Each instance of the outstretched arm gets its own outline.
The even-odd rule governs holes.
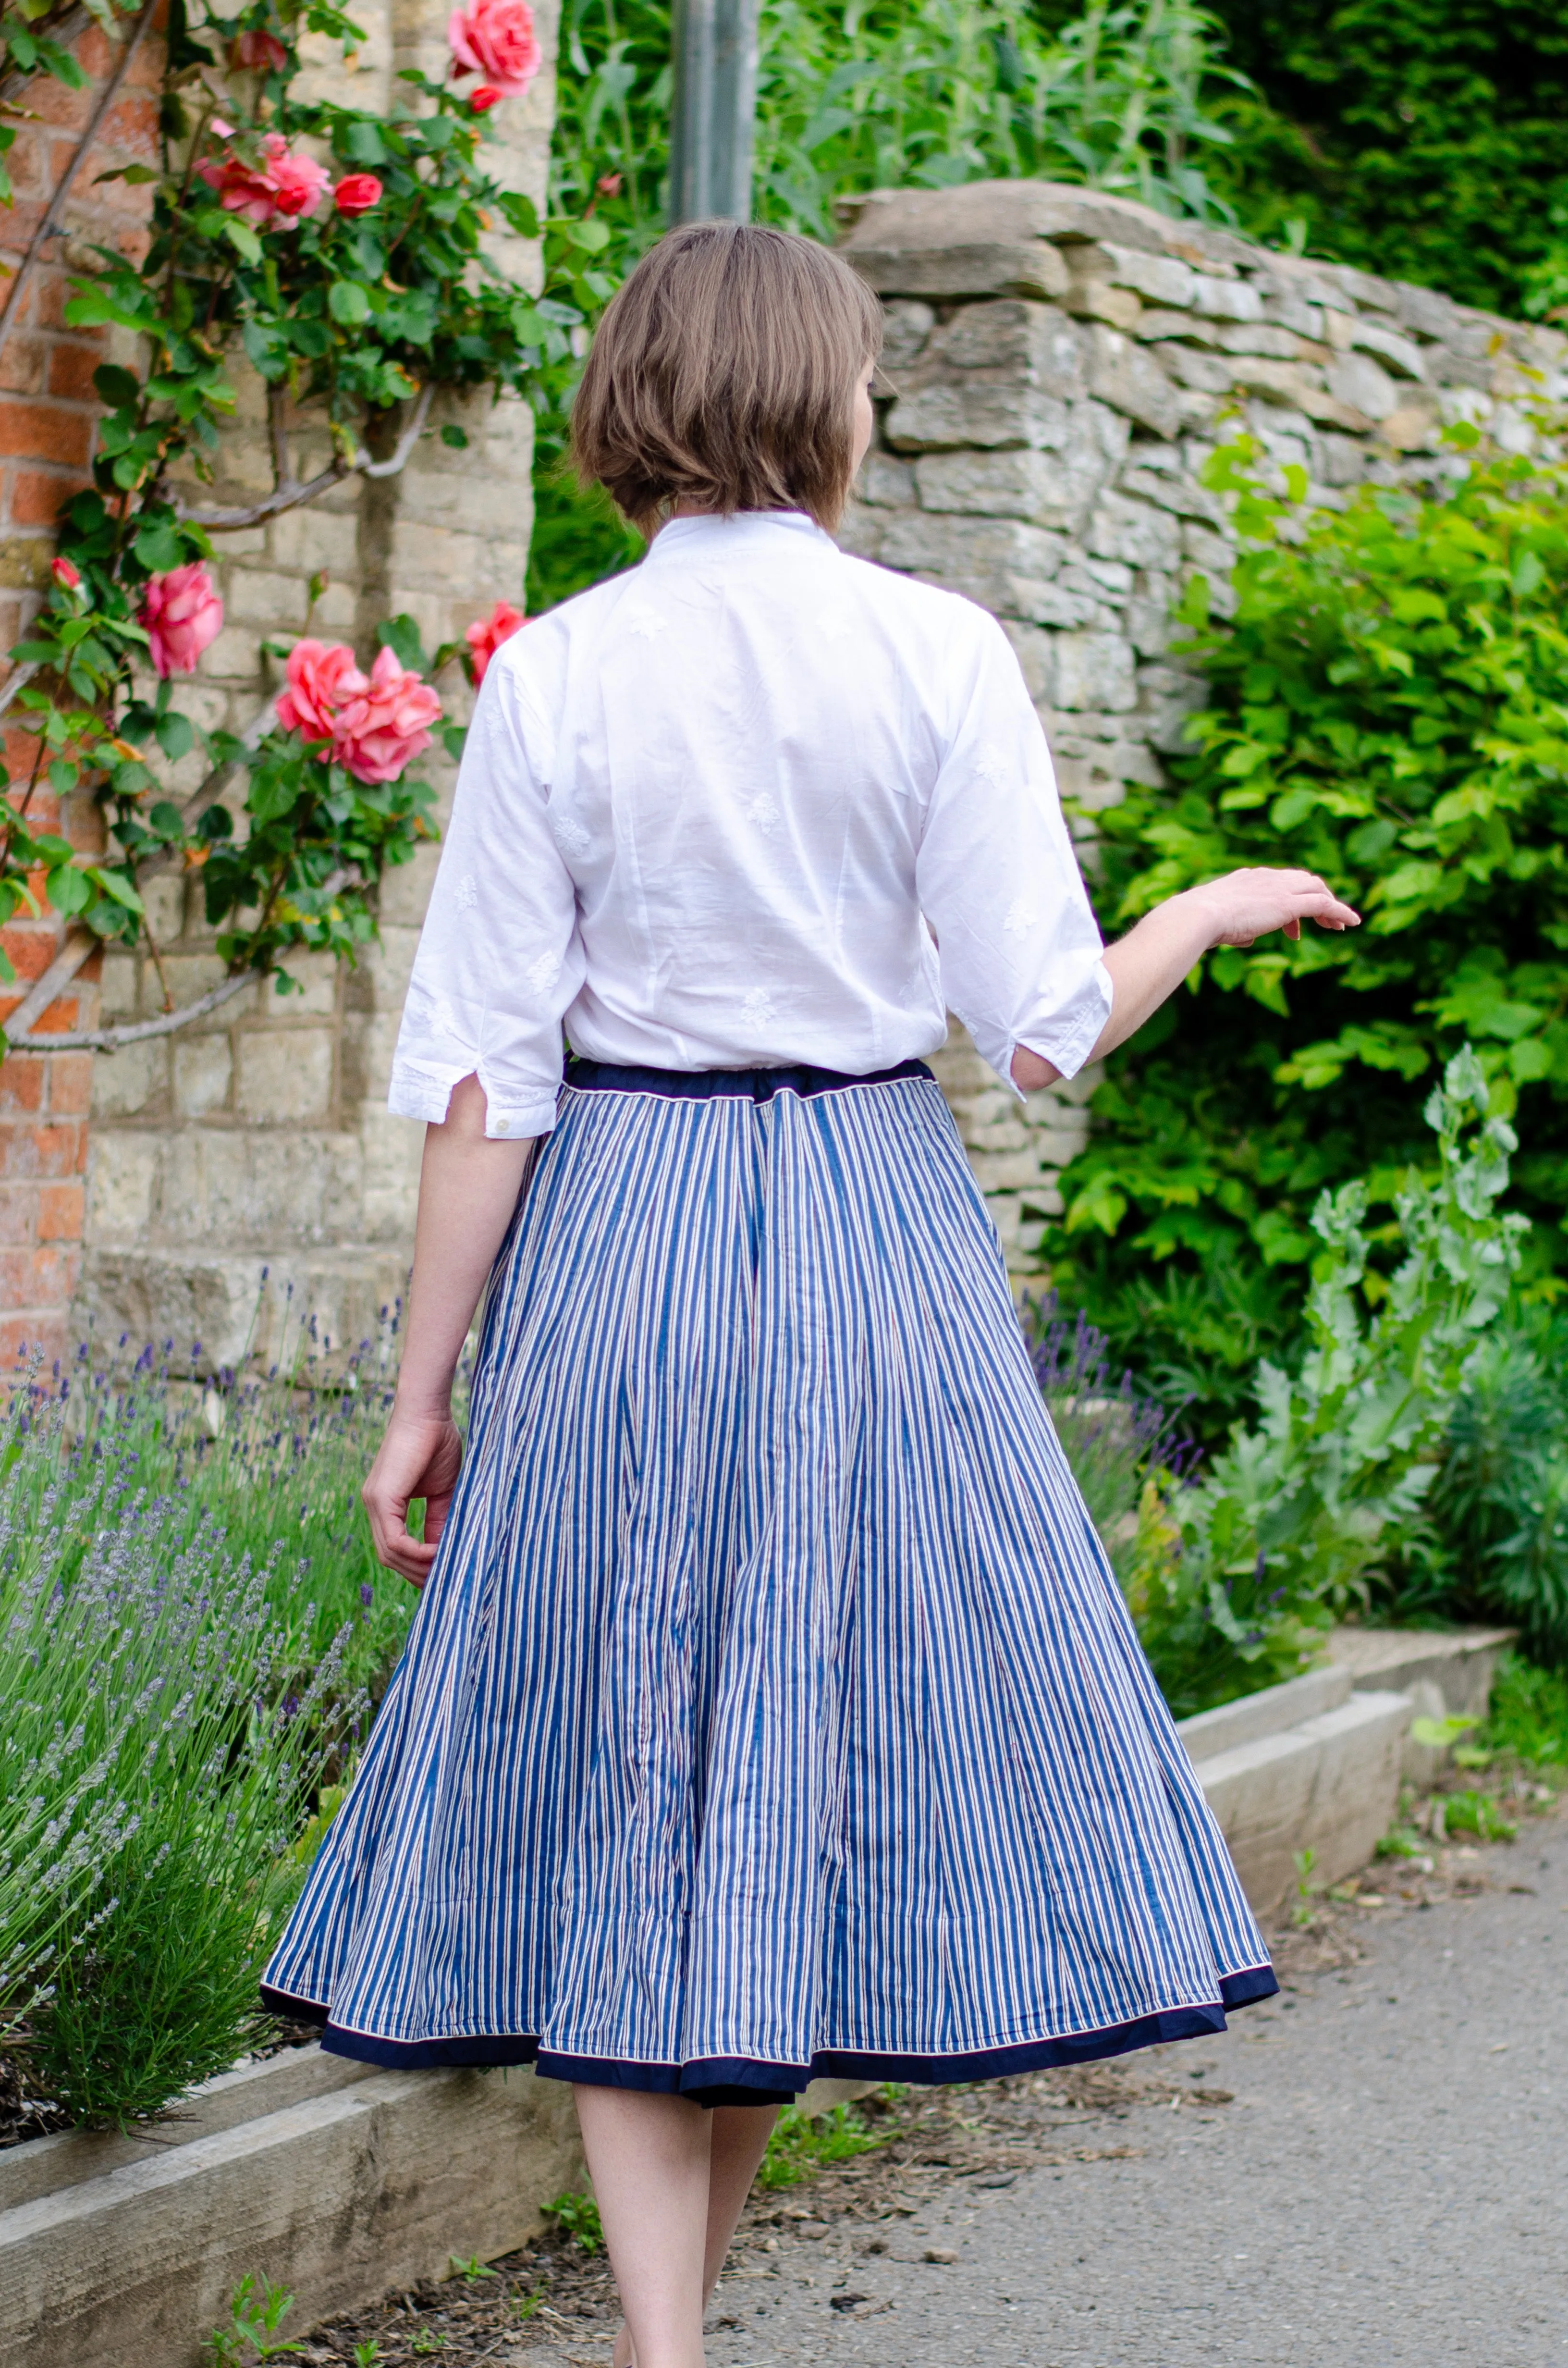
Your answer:
[[[532,1140],[501,1141],[485,1137],[486,1096],[472,1075],[453,1087],[446,1121],[426,1128],[404,1344],[392,1417],[362,1493],[379,1560],[419,1588],[429,1573],[460,1466],[462,1443],[450,1411],[451,1388],[459,1357],[521,1189]],[[409,1534],[406,1519],[411,1501],[423,1498],[426,1507],[423,1543]]]
[[[1129,1039],[1182,983],[1204,952],[1221,945],[1244,946],[1278,928],[1297,939],[1304,917],[1334,930],[1358,926],[1359,915],[1335,896],[1322,880],[1302,871],[1242,870],[1172,897],[1144,916],[1127,936],[1106,950],[1104,959],[1113,987],[1112,1011],[1088,1058],[1100,1057]],[[1054,1083],[1062,1074],[1050,1061],[1020,1045],[1011,1062],[1013,1080],[1025,1092]]]

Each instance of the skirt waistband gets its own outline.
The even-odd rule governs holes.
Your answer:
[[[925,1062],[912,1059],[882,1071],[858,1076],[806,1065],[678,1073],[653,1067],[610,1064],[572,1056],[567,1059],[563,1081],[571,1089],[653,1095],[670,1099],[740,1099],[764,1103],[787,1091],[806,1098],[858,1087],[881,1085],[911,1079],[931,1079],[934,1074]]]

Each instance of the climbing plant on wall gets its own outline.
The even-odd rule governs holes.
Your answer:
[[[142,886],[170,867],[199,872],[228,977],[198,1004],[135,1026],[47,1042],[108,1043],[178,1026],[285,963],[296,946],[349,955],[373,933],[373,889],[428,831],[432,794],[417,772],[444,713],[429,677],[453,653],[425,656],[409,620],[389,620],[368,671],[348,648],[301,637],[288,656],[286,689],[244,734],[200,731],[175,695],[224,621],[210,564],[222,540],[316,498],[352,477],[395,474],[425,435],[440,390],[517,391],[542,399],[571,356],[571,333],[607,290],[591,273],[595,227],[566,224],[550,297],[527,294],[486,254],[486,230],[539,233],[533,207],[486,171],[483,146],[490,112],[524,93],[540,63],[528,0],[472,0],[450,18],[450,76],[405,72],[387,115],[297,96],[300,40],[308,32],[353,49],[363,36],[331,0],[253,0],[222,25],[177,7],[169,27],[159,165],[120,167],[124,178],[152,183],[151,240],[140,263],[107,247],[72,283],[67,325],[128,332],[94,380],[104,406],[91,484],[65,510],[50,587],[0,698],[32,745],[29,762],[0,811],[0,921],[43,896],[76,925],[76,944],[148,937]],[[259,371],[267,394],[274,484],[259,500],[230,506],[210,499],[222,426],[234,416],[238,363]],[[28,817],[41,781],[58,796],[89,793],[102,811],[103,848],[89,859]],[[12,68],[80,80],[53,17],[0,18]],[[301,429],[325,430],[330,457],[306,478],[294,466]],[[199,749],[205,760],[195,793],[176,795],[167,776]],[[41,244],[36,239],[8,292],[2,336]],[[153,0],[145,0],[122,53],[146,30]],[[461,652],[472,674],[487,652]],[[92,11],[112,27],[110,0]]]

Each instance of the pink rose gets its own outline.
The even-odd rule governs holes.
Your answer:
[[[79,571],[70,560],[62,555],[57,555],[51,562],[51,574],[55,582],[64,588],[74,590],[79,587],[82,580]]]
[[[522,95],[539,72],[542,60],[528,0],[468,0],[468,5],[455,9],[449,21],[448,37],[454,57],[453,75],[473,72],[504,97]]]
[[[375,175],[361,173],[347,176],[338,182],[334,193],[335,209],[342,215],[352,217],[365,213],[380,203],[383,193],[382,184]]]
[[[496,602],[489,616],[470,625],[464,634],[469,646],[471,677],[476,686],[482,683],[489,664],[496,650],[528,621],[527,617],[504,600]]]
[[[334,755],[352,775],[365,783],[394,780],[431,743],[431,727],[443,713],[439,697],[415,671],[404,667],[392,650],[383,647],[378,654],[366,689],[343,705],[334,723]]]
[[[292,154],[283,134],[267,133],[261,142],[264,162],[259,167],[247,165],[232,152],[221,160],[206,159],[197,165],[198,174],[219,197],[221,205],[259,229],[279,219],[290,220],[313,211],[331,181],[331,175],[312,159]]]
[[[152,665],[161,677],[194,672],[200,657],[222,628],[224,609],[204,562],[195,561],[152,578],[145,589],[138,618],[149,634]]]
[[[297,731],[310,743],[332,739],[338,710],[348,700],[363,695],[369,688],[367,677],[358,670],[351,650],[344,645],[327,645],[308,638],[298,643],[289,655],[286,670],[288,687],[277,700],[277,717],[285,729]]]

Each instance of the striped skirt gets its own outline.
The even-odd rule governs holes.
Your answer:
[[[387,2066],[536,2063],[553,2077],[755,2104],[793,2096],[816,2074],[946,2082],[1073,2062],[1222,2029],[1225,2011],[1277,1988],[1259,1935],[1040,1398],[995,1236],[938,1088],[918,1063],[874,1081],[802,1071],[688,1077],[577,1064],[491,1281],[463,1473],[420,1610],[357,1774],[266,1974],[268,2004],[324,2022],[326,2047]]]

